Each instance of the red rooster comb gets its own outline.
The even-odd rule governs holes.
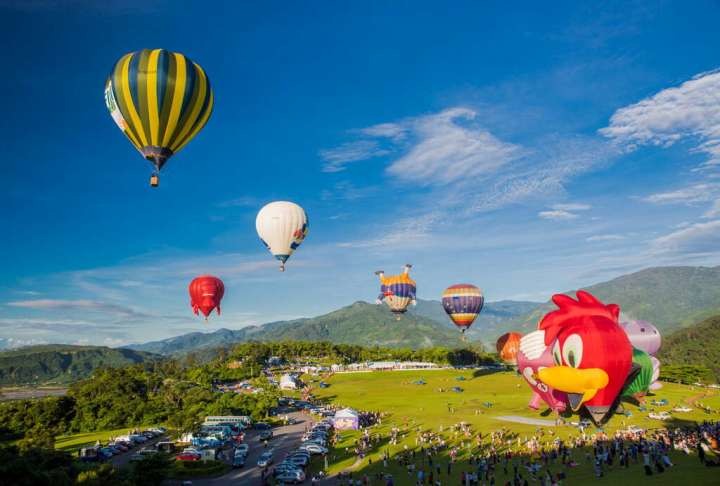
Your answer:
[[[557,310],[550,312],[543,317],[538,326],[538,328],[545,331],[545,344],[550,345],[554,340],[563,327],[569,325],[578,318],[587,317],[599,317],[608,319],[618,324],[618,320],[620,311],[620,307],[615,304],[604,304],[591,294],[582,290],[576,291],[577,301],[571,297],[563,294],[556,294],[552,297],[552,301],[558,306]]]

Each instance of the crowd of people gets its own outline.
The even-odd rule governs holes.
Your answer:
[[[503,428],[485,434],[473,430],[470,424],[462,422],[448,426],[438,426],[437,431],[423,429],[413,423],[392,427],[388,434],[373,433],[366,427],[356,442],[354,451],[359,462],[372,450],[381,450],[382,467],[375,467],[375,475],[362,474],[354,479],[350,473],[340,477],[340,484],[358,485],[381,484],[388,486],[413,482],[417,485],[441,486],[445,484],[459,484],[463,486],[494,485],[522,486],[531,483],[546,486],[560,485],[566,478],[571,477],[575,468],[589,468],[598,479],[616,470],[641,467],[646,476],[658,475],[675,466],[671,458],[671,451],[697,456],[700,462],[708,467],[720,467],[720,422],[708,421],[697,425],[649,431],[636,429],[619,431],[611,436],[601,431],[588,435],[583,428],[578,434],[563,440],[551,429],[538,428],[533,436],[524,437]],[[408,476],[401,479],[389,474],[391,465],[400,466]],[[402,449],[391,454],[388,445],[397,445],[400,441],[405,442]],[[414,435],[415,447],[410,446],[406,440]]]

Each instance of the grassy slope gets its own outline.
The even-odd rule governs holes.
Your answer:
[[[412,431],[419,426],[424,430],[438,431],[440,425],[447,427],[462,420],[471,423],[475,431],[479,430],[486,434],[503,427],[517,433],[522,437],[535,435],[537,427],[498,420],[496,416],[511,415],[544,419],[541,415],[528,409],[529,390],[523,379],[513,373],[507,372],[473,378],[472,371],[444,371],[338,374],[327,380],[332,385],[326,389],[316,389],[316,394],[339,404],[367,410],[382,410],[392,413],[377,429],[386,436],[393,425],[402,426],[407,422]],[[697,484],[717,484],[717,470],[702,468],[694,456],[686,457],[676,454],[672,459],[680,465],[660,476],[653,476],[652,484],[675,484],[682,479]],[[709,393],[708,397],[701,398],[703,403],[716,409],[720,408],[720,395],[714,391],[667,383],[653,398],[667,398],[671,404],[666,407],[649,407],[666,410],[698,394]],[[381,452],[387,450],[393,455],[406,445],[411,448],[415,447],[415,432],[411,433],[396,446],[382,447],[368,455],[355,471],[372,474],[382,469]],[[330,467],[330,472],[337,472],[352,466],[356,458],[345,456],[344,448],[351,447],[360,432],[342,432],[342,440],[333,453],[337,457]],[[647,428],[659,428],[662,423],[650,419],[631,405],[626,405],[633,413],[632,418],[614,417],[604,430],[611,432],[626,425],[634,424]],[[631,484],[645,480],[640,467],[631,465],[630,470],[607,475],[597,483]],[[569,480],[563,484],[583,484],[588,481],[596,482],[591,467],[584,465],[569,471]],[[719,419],[717,413],[711,416],[699,411],[676,415],[678,420]],[[392,461],[389,469],[399,484],[412,484],[406,473]],[[577,433],[573,427],[559,427],[558,434],[564,438]],[[464,466],[468,470],[466,453],[456,467],[453,484]],[[439,387],[447,388],[458,385],[466,390],[462,393],[438,392]],[[413,385],[412,382],[422,377],[428,385]],[[497,484],[504,483],[501,467],[497,478]],[[489,409],[482,406],[487,400],[495,404]],[[467,381],[456,381],[455,376],[465,376]],[[455,410],[454,415],[447,412],[450,403]],[[443,434],[452,441],[452,436],[447,431]],[[443,484],[447,484],[447,476],[443,473]]]
[[[126,428],[74,434],[70,435],[65,435],[56,437],[56,449],[74,453],[80,448],[94,445],[99,440],[102,444],[107,443],[110,438],[125,435],[132,429],[126,426]]]
[[[665,338],[658,356],[662,363],[677,365],[684,364],[703,365],[711,369],[719,381],[720,379],[720,315],[707,319],[689,328],[679,330]]]

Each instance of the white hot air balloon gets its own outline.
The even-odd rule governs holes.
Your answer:
[[[285,263],[295,249],[297,249],[308,234],[308,219],[304,209],[295,203],[284,201],[275,201],[264,206],[259,212],[256,218],[256,230],[261,240],[276,259],[281,262],[280,270],[284,271]]]

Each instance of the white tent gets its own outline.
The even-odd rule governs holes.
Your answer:
[[[295,377],[289,374],[285,374],[281,377],[279,385],[281,389],[295,389],[299,386]]]
[[[340,430],[357,430],[359,427],[359,414],[354,410],[350,408],[346,408],[338,411],[334,414],[333,422],[335,429]]]

